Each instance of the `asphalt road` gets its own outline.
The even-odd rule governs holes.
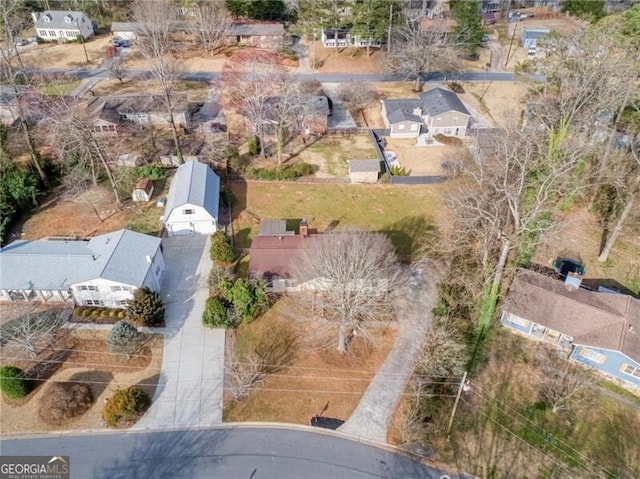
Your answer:
[[[0,450],[1,455],[69,455],[71,477],[79,479],[100,478],[120,479],[165,478],[283,479],[290,478],[300,479],[419,478],[437,479],[457,476],[434,469],[403,455],[329,434],[311,430],[262,427],[221,427],[204,430],[127,433],[106,433],[90,435],[60,435],[48,437],[2,440]]]
[[[316,81],[323,83],[372,82],[401,81],[407,80],[406,76],[398,74],[334,73],[310,73],[306,74],[296,74],[295,77],[303,81]],[[514,74],[507,72],[459,72],[454,74],[450,73],[430,72],[421,75],[423,81],[439,81],[448,80],[471,81],[514,81]],[[34,73],[47,76],[48,75],[71,74],[81,79],[90,78],[109,78],[108,72],[100,68],[80,68],[76,69],[43,69],[33,70]],[[201,71],[199,72],[188,72],[184,74],[183,79],[191,81],[209,82],[220,78],[221,72],[213,72]],[[129,70],[126,77],[142,79],[150,78],[151,74],[147,71],[141,70]]]

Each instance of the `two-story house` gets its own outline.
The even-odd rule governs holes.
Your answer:
[[[382,100],[382,116],[386,126],[390,129],[390,136],[397,138],[417,138],[420,134],[425,133],[430,137],[440,134],[462,138],[466,137],[471,117],[470,113],[456,94],[443,88],[436,88],[420,94],[418,99],[392,99]]]
[[[92,20],[82,12],[78,11],[62,11],[48,10],[43,12],[32,12],[32,17],[37,34],[41,38],[47,40],[59,40],[70,41],[74,40],[81,35],[85,40],[94,35],[94,24]]]

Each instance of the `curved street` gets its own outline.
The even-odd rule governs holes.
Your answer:
[[[83,479],[92,478],[128,479],[133,478],[165,478],[284,479],[288,478],[303,479],[415,478],[440,479],[461,477],[430,466],[399,453],[346,439],[334,433],[327,433],[307,427],[245,427],[231,426],[184,431],[105,433],[93,435],[81,434],[65,434],[46,437],[2,440],[1,455],[69,455],[71,478]]]

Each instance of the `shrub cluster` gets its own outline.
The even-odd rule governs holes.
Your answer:
[[[61,425],[67,421],[83,414],[94,404],[94,398],[91,389],[87,384],[76,382],[61,382],[54,383],[44,392],[39,408],[39,415],[44,421],[52,424]]]
[[[128,301],[127,310],[127,317],[137,324],[147,326],[158,326],[163,324],[165,310],[163,302],[158,293],[154,292],[147,288],[139,288],[134,293],[134,298]]]
[[[110,331],[107,337],[107,344],[112,352],[124,354],[133,354],[137,352],[142,345],[144,335],[138,331],[136,327],[124,321],[118,321]]]
[[[298,178],[311,175],[314,171],[313,166],[303,161],[297,162],[279,169],[277,168],[265,168],[251,167],[247,172],[248,177],[267,181],[284,180],[294,180]]]
[[[121,319],[125,317],[125,311],[118,309],[105,308],[95,307],[78,307],[73,310],[73,317],[78,318],[104,318]]]
[[[220,297],[215,296],[207,299],[202,321],[204,326],[212,328],[229,328],[234,326],[233,318],[228,312],[229,305]]]
[[[124,427],[133,424],[144,412],[150,406],[151,401],[147,393],[139,388],[132,386],[132,387],[117,390],[106,402],[103,411],[103,419],[110,427]]]
[[[18,400],[28,395],[31,390],[32,384],[22,369],[12,366],[6,366],[1,368],[0,369],[0,389],[6,398],[13,400]]]
[[[142,177],[147,177],[153,181],[158,180],[164,178],[166,174],[165,169],[157,165],[144,165],[134,168],[135,176],[139,178]]]
[[[221,231],[217,231],[211,238],[210,251],[210,257],[218,266],[223,265],[227,265],[233,262],[234,258],[234,253],[230,245],[227,237],[225,233]]]

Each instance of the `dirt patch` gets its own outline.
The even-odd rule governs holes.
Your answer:
[[[416,139],[411,139],[387,138],[386,150],[395,152],[402,168],[403,166],[410,176],[418,176],[445,175],[449,172],[442,167],[442,163],[454,159],[458,153],[458,147],[446,145],[440,146],[416,146]]]
[[[613,279],[636,293],[640,293],[640,257],[638,253],[640,249],[640,217],[632,218],[624,228],[609,256],[609,262],[602,263],[597,260],[599,254],[603,227],[598,217],[591,213],[585,207],[575,208],[559,217],[560,224],[558,228],[546,236],[545,241],[539,246],[533,259],[535,263],[550,266],[552,261],[559,256],[568,256],[580,258],[584,261],[586,267],[585,278],[608,278]]]
[[[366,48],[342,48],[337,50],[334,48],[325,48],[320,41],[309,41],[308,48],[310,64],[312,65],[315,53],[319,67],[312,71],[323,73],[351,73],[355,71],[362,73],[380,73],[385,72],[387,53],[381,49],[371,49],[368,57],[366,53]]]
[[[314,176],[319,177],[346,177],[348,174],[348,161],[352,159],[369,159],[376,158],[376,153],[372,145],[368,135],[354,135],[352,136],[326,136],[321,138],[316,142],[309,146],[303,145],[299,145],[302,149],[295,155],[300,159],[314,166],[315,171]]]
[[[21,54],[23,60],[25,64],[39,68],[78,68],[87,66],[87,62],[82,44],[78,43],[46,43],[48,44],[34,45]],[[112,38],[111,34],[105,33],[89,39],[85,42],[86,51],[90,61],[89,67],[95,67],[100,65],[102,61],[106,58],[105,53],[107,47]]]
[[[313,321],[305,321],[304,329],[306,338],[314,337],[314,340],[305,339],[294,361],[279,372],[268,376],[263,387],[252,392],[248,398],[233,405],[227,401],[225,411],[225,421],[272,421],[302,424],[308,425],[311,417],[318,414],[325,416],[346,420],[355,409],[371,380],[391,349],[396,331],[395,324],[379,328],[373,334],[375,343],[367,343],[357,339],[352,345],[351,352],[346,356],[335,351],[329,338],[320,339],[315,333],[323,326]]]
[[[151,335],[144,349],[138,354],[128,358],[109,352],[106,342],[107,331],[77,330],[70,333],[61,349],[67,353],[59,361],[52,376],[45,380],[36,381],[36,389],[26,398],[19,402],[10,402],[3,398],[0,410],[0,431],[3,435],[58,430],[74,430],[95,429],[104,427],[101,416],[103,403],[116,389],[132,385],[143,385],[147,392],[152,394],[156,387],[161,365],[163,338],[159,335]],[[61,425],[52,425],[40,419],[38,412],[42,397],[47,389],[46,385],[57,381],[73,381],[87,384],[91,387],[95,402],[86,413]],[[3,355],[0,361],[1,365],[12,364],[27,370],[33,369],[35,360],[13,360]]]
[[[462,82],[465,92],[459,95],[460,99],[467,105],[486,118],[497,127],[504,127],[508,124],[512,124],[519,118],[524,102],[525,97],[529,86],[521,82],[509,82],[501,81],[499,82],[481,81],[479,82]]]
[[[59,191],[51,194],[43,201],[42,205],[29,216],[17,229],[20,239],[38,239],[55,236],[76,237],[83,237],[94,236],[126,227],[131,222],[138,221],[148,214],[152,215],[157,222],[157,215],[160,209],[155,206],[155,202],[137,203],[130,202],[120,209],[116,206],[112,193],[105,188],[98,186],[90,189],[73,198],[64,198]]]

